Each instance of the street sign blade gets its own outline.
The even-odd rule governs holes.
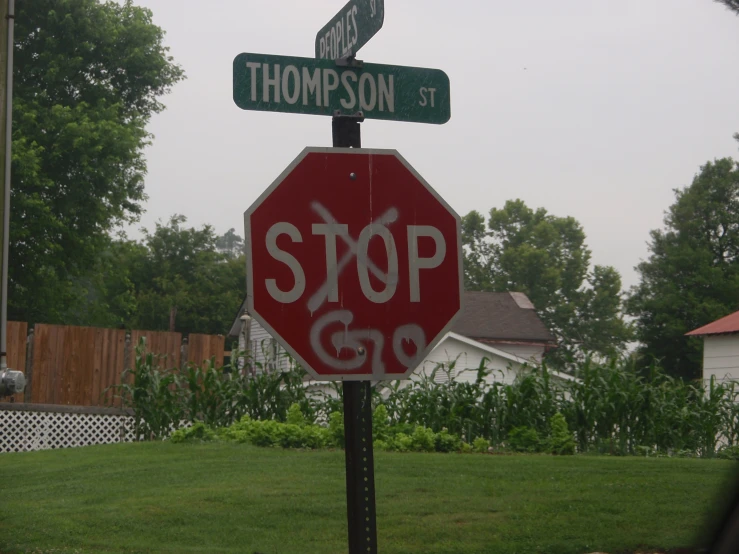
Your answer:
[[[448,76],[442,70],[391,65],[363,63],[361,67],[337,66],[336,61],[311,58],[293,57],[248,53],[236,55],[233,63],[234,79],[233,97],[236,105],[245,110],[251,110],[331,116],[361,112],[365,118],[436,124],[446,123],[450,118],[450,85]]]
[[[315,57],[321,59],[328,59],[333,60],[353,55],[363,46],[382,28],[384,21],[384,0],[351,0],[316,34],[315,49]]]

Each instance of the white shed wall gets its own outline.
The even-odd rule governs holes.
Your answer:
[[[523,364],[518,363],[490,353],[482,349],[462,342],[452,337],[446,337],[430,354],[412,376],[412,379],[418,379],[424,371],[428,375],[440,364],[444,364],[448,368],[451,362],[456,361],[451,377],[455,380],[465,382],[474,382],[477,376],[477,370],[485,358],[486,367],[493,372],[485,378],[488,383],[497,382],[512,383],[515,379],[517,371]],[[441,370],[436,373],[436,382],[446,381],[446,375]]]
[[[717,381],[728,380],[739,380],[739,334],[708,336],[704,337],[703,374],[704,381],[708,384],[712,376],[715,376]]]
[[[524,345],[500,345],[497,349],[519,357],[523,361],[517,362],[493,354],[481,348],[463,342],[448,336],[434,349],[410,378],[417,381],[424,371],[428,376],[441,363],[448,369],[454,361],[454,368],[449,374],[453,380],[465,382],[474,382],[477,376],[477,371],[484,359],[487,369],[493,371],[485,378],[488,383],[498,382],[512,384],[525,361],[540,361],[544,347]],[[254,361],[272,369],[289,369],[284,350],[254,318],[250,322],[250,343]],[[446,382],[448,377],[446,372],[439,370],[434,378],[438,382]],[[239,348],[244,350],[246,345],[243,331],[239,338]],[[318,385],[316,389],[323,390],[322,386]]]
[[[242,351],[250,350],[252,354],[252,358],[253,362],[271,370],[278,369],[284,370],[288,368],[288,362],[285,351],[269,333],[263,328],[259,322],[252,318],[249,323],[250,327],[249,332],[249,344],[246,343],[246,334],[243,329],[239,336],[239,349]]]

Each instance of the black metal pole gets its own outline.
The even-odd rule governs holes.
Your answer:
[[[357,554],[362,553],[377,554],[377,546],[374,470],[372,435],[371,387],[369,382],[348,381],[343,383],[345,440],[347,511],[349,546],[349,554]]]
[[[369,381],[344,381],[343,386],[343,398],[345,441],[347,514],[348,527],[349,554],[377,554],[377,545],[374,468],[372,432],[371,385]],[[332,123],[333,147],[361,148],[360,124],[363,118],[361,113],[356,115],[334,115]]]

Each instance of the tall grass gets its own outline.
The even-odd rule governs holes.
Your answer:
[[[390,425],[421,425],[440,433],[444,428],[470,443],[481,436],[495,447],[505,445],[513,428],[533,428],[541,437],[550,435],[550,423],[557,412],[563,414],[581,452],[623,455],[658,453],[713,456],[720,447],[739,445],[739,388],[735,382],[688,382],[667,375],[657,364],[645,371],[638,369],[632,359],[622,359],[599,363],[587,359],[572,369],[576,380],[562,380],[552,375],[546,364],[523,367],[513,383],[498,381],[484,360],[479,367],[457,371],[456,362],[440,366],[412,381],[381,383],[374,387],[374,405],[384,404]],[[342,411],[341,385],[327,384],[320,393],[306,387],[305,372],[290,359],[287,371],[275,371],[261,366],[244,354],[239,355],[256,371],[246,371],[237,364],[217,368],[212,360],[203,366],[189,365],[185,371],[160,369],[161,361],[146,352],[143,342],[137,349],[135,368],[126,372],[117,391],[125,406],[133,408],[139,437],[164,437],[183,422],[202,421],[214,427],[226,426],[247,415],[253,419],[285,421],[290,405],[297,403],[308,422],[328,423],[330,414]],[[445,380],[435,378],[446,371]]]

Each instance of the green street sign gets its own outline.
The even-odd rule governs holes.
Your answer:
[[[245,110],[252,110],[332,116],[339,114],[347,115],[362,112],[364,118],[436,124],[446,123],[450,118],[450,85],[448,76],[442,70],[366,63],[358,67],[340,65],[331,60],[246,53],[236,55],[233,63],[234,79],[233,97],[236,105]]]
[[[382,28],[384,20],[384,0],[350,0],[317,34],[315,44],[315,58],[334,60],[354,55],[363,46]]]

